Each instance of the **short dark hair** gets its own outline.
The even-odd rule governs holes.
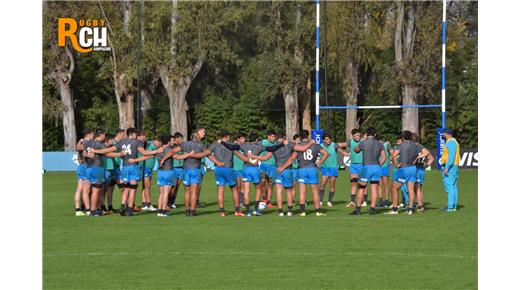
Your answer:
[[[113,134],[107,133],[105,135],[106,139],[113,139],[115,136]]]
[[[95,137],[99,137],[99,136],[104,134],[106,133],[103,129],[100,128],[96,129],[95,136]]]
[[[379,141],[384,140],[384,137],[380,134],[375,134],[375,139]]]
[[[88,128],[84,129],[83,133],[84,133],[83,135],[85,136],[91,134],[93,134],[93,130]]]
[[[293,137],[293,141],[301,137],[300,136],[299,134],[295,134]]]
[[[129,127],[126,131],[126,135],[129,136],[135,133],[136,133],[136,129],[132,127],[130,129]]]
[[[376,129],[373,127],[369,127],[366,132],[368,136],[375,136],[376,132]]]
[[[251,133],[249,137],[251,143],[252,142],[256,142],[258,139],[258,137],[256,133]]]
[[[267,136],[274,135],[276,135],[275,131],[273,130],[268,130],[267,132]]]
[[[282,138],[282,139],[286,137],[286,135],[284,131],[279,131],[278,135],[277,133],[278,138]]]
[[[361,132],[360,131],[360,130],[356,128],[355,128],[351,130],[351,135],[353,135]]]
[[[402,130],[402,138],[405,140],[411,140],[412,138],[412,132],[408,130],[404,130],[403,132]]]
[[[124,130],[120,128],[119,128],[115,131],[115,135],[119,134],[120,133],[125,133],[125,130]]]
[[[224,129],[221,131],[220,137],[230,136],[231,134],[230,132]]]
[[[301,139],[305,139],[309,137],[310,134],[308,130],[302,130],[301,133]]]
[[[173,136],[171,136],[175,139],[179,138],[184,137],[182,133],[178,132],[175,132]]]
[[[236,134],[235,139],[239,139],[246,136],[245,135],[243,132],[239,132],[237,133]]]
[[[136,131],[137,136],[139,137],[147,134],[143,133],[145,132],[140,130],[138,131]]]
[[[163,144],[164,146],[164,144],[168,144],[173,136],[169,135],[165,135],[160,137],[162,138],[160,139]]]
[[[327,138],[331,138],[330,133],[326,132],[323,134],[323,139]]]
[[[156,135],[153,140],[160,141],[162,142],[164,136]]]

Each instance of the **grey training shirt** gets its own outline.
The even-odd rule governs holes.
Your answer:
[[[247,143],[240,145],[240,149],[245,153],[243,154],[247,156],[248,153],[252,153],[254,155],[258,156],[262,153],[261,152],[265,151],[265,147],[258,143]],[[244,164],[245,167],[249,166],[252,167],[258,167],[258,163],[254,163],[254,164],[246,162]]]
[[[139,147],[143,148],[143,142],[140,141],[136,139],[129,139],[127,138],[116,143],[115,145],[116,147],[119,151],[124,150],[126,151],[126,154],[121,157],[123,161],[123,165],[136,165],[136,163],[131,163],[130,164],[129,159],[134,159],[138,158],[138,149]]]
[[[400,166],[403,167],[414,165],[414,162],[423,147],[419,145],[408,140],[406,140],[401,144],[399,145],[397,149],[399,152],[399,156]]]
[[[368,137],[367,139],[363,141],[358,145],[361,150],[363,153],[363,165],[379,165],[379,158],[381,154],[381,153],[384,149],[383,145],[373,137]]]
[[[95,153],[93,158],[89,158],[87,157],[85,158],[87,166],[90,167],[102,167],[103,165],[102,154],[99,154]],[[85,141],[84,144],[85,149],[87,153],[90,153],[91,149],[102,149],[106,148],[106,145],[96,140],[91,140],[89,141]]]
[[[273,153],[275,160],[275,166],[278,167],[284,164],[291,156],[293,152],[295,146],[295,142],[289,142],[288,144],[279,149]]]
[[[217,142],[215,142],[210,145],[209,149],[214,155],[217,160],[224,163],[224,167],[228,167],[232,168],[233,166],[233,157],[234,153],[223,145]]]
[[[322,147],[318,144],[313,144],[310,148],[303,152],[298,152],[297,161],[298,159],[298,164],[299,168],[317,167],[316,166],[316,161],[319,153]],[[307,141],[303,141],[299,144],[303,146],[309,142]]]
[[[160,167],[160,162],[168,152],[169,152],[174,149],[173,148],[169,146],[163,146],[164,149],[163,152],[156,154],[157,159],[158,157],[159,163],[159,170],[172,170],[173,168],[173,157],[171,157],[165,160],[162,167],[161,165]]]
[[[192,151],[194,151],[194,153],[201,153],[207,149],[206,145],[203,143],[199,141],[195,141],[191,140],[193,141],[188,141],[181,144],[180,145],[181,148],[183,152],[188,153]],[[189,169],[200,168],[201,166],[201,159],[197,158],[193,158],[191,157],[186,159],[185,159],[183,163],[183,168],[185,169]]]

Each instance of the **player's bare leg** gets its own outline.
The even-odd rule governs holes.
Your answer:
[[[238,188],[238,186],[236,185],[232,187],[230,187],[232,194],[233,201],[235,210],[235,214],[239,213],[240,211],[240,198]],[[241,215],[243,215],[242,213]]]
[[[200,193],[200,185],[194,184],[192,185],[191,185],[189,189],[186,190],[191,190],[190,199],[190,209],[192,213],[193,214],[194,214],[196,209],[198,197],[198,193]]]
[[[90,203],[90,183],[88,180],[84,180],[83,182],[82,189],[82,195],[83,203],[84,203],[87,214],[91,210]]]
[[[128,193],[127,204],[128,204],[127,211],[127,215],[132,216],[135,203],[136,192],[138,184],[137,185],[137,181],[130,181],[130,183],[127,189],[128,189]]]
[[[151,179],[150,177],[147,177],[143,178],[143,187],[141,195],[142,207],[144,208],[148,208],[148,204],[151,203],[151,197],[150,193],[151,189]]]
[[[299,204],[301,213],[300,214],[301,216],[305,216],[306,214],[305,210],[306,198],[306,184],[302,183],[300,183],[299,186]]]
[[[416,187],[417,202],[418,208],[423,208],[424,204],[423,197],[423,187],[420,183],[416,183]]]
[[[415,183],[413,182],[409,182],[408,181],[407,186],[409,197],[408,209],[407,210],[410,215],[410,212],[413,207],[415,199]]]
[[[184,203],[186,214],[189,215],[191,208],[191,202],[192,188],[193,186],[189,185],[191,186],[185,186]]]
[[[278,210],[283,212],[283,185],[281,184],[275,184],[276,198],[277,206]],[[290,194],[287,195],[290,196]]]
[[[317,214],[319,213],[321,214],[320,198],[319,189],[319,184],[311,184],[311,189],[313,197],[314,204],[315,210]]]
[[[250,182],[243,182],[242,184],[243,188],[244,200],[244,204],[246,208],[246,214],[250,214],[250,197],[249,195],[251,184]]]
[[[332,206],[333,199],[334,197],[336,181],[336,177],[335,176],[331,176],[330,178],[329,176],[329,191],[328,202],[328,206]]]
[[[319,187],[319,192],[320,202],[323,202],[323,198],[326,187],[327,184],[329,180],[329,176],[322,176],[321,179]]]
[[[225,216],[224,205],[224,199],[225,187],[223,186],[217,186],[217,203],[220,210],[221,215],[221,217],[223,212]]]
[[[288,216],[292,216],[292,209],[294,201],[294,198],[293,198],[295,194],[295,188],[294,186],[291,188],[286,188],[286,193],[288,212]]]
[[[84,180],[79,179],[78,178],[76,190],[75,192],[74,199],[75,208],[77,209],[81,208],[82,187],[83,181]]]
[[[352,174],[351,177],[351,200],[348,204],[347,206],[350,207],[355,207],[356,205],[356,200],[358,189],[358,183],[357,181],[359,177],[360,176],[356,174]]]

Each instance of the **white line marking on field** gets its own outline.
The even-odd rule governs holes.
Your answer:
[[[65,252],[57,252],[44,254],[44,256],[50,257],[69,256],[124,256],[129,255],[138,256],[157,255],[161,256],[184,255],[211,255],[215,256],[232,255],[272,255],[295,256],[321,256],[325,255],[336,256],[386,256],[391,257],[395,256],[402,257],[421,257],[444,258],[476,259],[478,257],[474,255],[446,254],[413,253],[393,252],[384,253],[368,252],[301,252],[269,251],[226,251],[216,250],[215,252],[205,251],[189,251],[181,252],[177,251],[167,252],[88,252],[84,253],[78,252],[69,253]]]

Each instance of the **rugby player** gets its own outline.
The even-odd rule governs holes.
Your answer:
[[[88,196],[91,186],[92,190],[89,204],[85,204],[87,213],[90,212],[90,216],[99,216],[103,214],[100,207],[100,196],[105,180],[105,174],[104,172],[102,156],[106,154],[109,157],[118,157],[124,155],[125,151],[118,153],[113,153],[113,151],[106,150],[107,147],[104,142],[105,140],[105,131],[102,129],[97,129],[95,133],[94,140],[91,140],[84,142],[84,148],[83,155],[85,158],[87,165],[87,172],[88,180],[85,185],[83,194]]]
[[[392,155],[392,160],[396,169],[398,169],[397,176],[398,180],[393,182],[393,199],[392,210],[386,213],[389,214],[398,214],[398,191],[403,185],[406,186],[409,198],[406,214],[411,215],[413,214],[413,206],[415,198],[415,184],[417,173],[417,168],[415,164],[417,157],[421,151],[421,149],[418,144],[412,142],[412,133],[407,130],[402,132],[403,143],[399,145]],[[397,158],[399,155],[399,161]]]
[[[276,170],[275,161],[273,157],[268,159],[261,162],[260,167],[261,176],[262,178],[261,183],[262,197],[264,202],[268,208],[272,208],[271,199],[272,198],[273,182],[272,183]],[[261,140],[261,145],[265,147],[273,146],[277,144],[277,134],[271,130],[267,132],[267,139]],[[268,153],[264,151],[260,156],[263,156]]]
[[[172,208],[176,208],[176,203],[175,205],[177,195],[182,181],[183,165],[183,159],[174,159],[173,164],[174,168],[173,169],[176,180],[176,184],[173,186],[169,196],[168,203],[168,207]],[[174,148],[178,146],[184,142],[184,138],[181,132],[177,132],[172,136],[170,136],[171,146]],[[182,152],[178,152],[177,155],[183,154]]]
[[[224,208],[224,198],[225,186],[229,186],[231,190],[235,210],[234,213],[235,216],[246,216],[240,211],[239,196],[237,185],[235,170],[233,169],[234,155],[243,161],[246,161],[249,159],[238,151],[232,151],[225,147],[221,142],[230,142],[230,133],[224,129],[220,134],[221,139],[218,141],[211,144],[208,150],[212,153],[208,157],[215,165],[215,176],[217,188],[217,201],[221,218],[226,216],[226,212]]]
[[[288,209],[287,216],[293,216],[292,208],[294,199],[293,199],[295,187],[293,181],[293,175],[292,164],[288,165],[284,168],[281,167],[287,162],[294,152],[306,152],[311,146],[315,144],[314,139],[304,145],[297,144],[284,139],[285,140],[278,140],[285,145],[274,152],[268,152],[263,156],[258,156],[250,155],[249,157],[262,161],[262,160],[271,158],[273,155],[275,160],[275,165],[277,168],[274,178],[275,182],[276,196],[278,212],[278,216],[284,216],[283,207],[283,190],[285,187]]]
[[[120,214],[123,216],[133,216],[135,196],[140,176],[139,166],[131,162],[130,159],[138,159],[138,153],[145,155],[153,155],[163,151],[163,147],[152,151],[148,151],[143,148],[144,146],[141,141],[137,140],[137,133],[135,128],[128,128],[126,132],[126,138],[118,142],[114,145],[101,151],[95,150],[94,153],[107,153],[117,151],[123,151],[127,154],[122,155],[123,166],[121,174],[121,178],[123,182],[123,188],[122,193]]]
[[[297,157],[293,162],[292,166],[293,184],[292,196],[292,200],[295,201],[295,198],[297,190],[298,169],[298,162]],[[293,141],[295,144],[299,144],[301,142],[301,138],[299,134],[295,134],[293,137]]]
[[[416,159],[415,164],[417,168],[416,180],[415,185],[415,190],[417,198],[417,207],[416,212],[424,212],[424,206],[423,186],[425,179],[425,172],[426,168],[432,165],[434,161],[434,158],[430,151],[418,142],[419,138],[418,134],[413,134],[414,141],[418,146],[421,150],[418,155]]]
[[[250,200],[249,195],[251,184],[255,185],[256,192],[255,197],[255,204],[253,214],[255,216],[260,216],[262,215],[259,210],[259,206],[261,197],[261,188],[260,184],[261,178],[260,170],[258,164],[258,160],[248,156],[259,156],[263,151],[273,152],[285,145],[282,144],[266,147],[260,144],[256,134],[251,134],[249,140],[250,141],[240,145],[227,142],[220,142],[225,146],[232,151],[236,151],[240,150],[245,153],[248,158],[244,165],[242,173],[242,179],[244,190],[244,201],[246,209],[246,216],[251,216],[250,209]]]
[[[157,210],[153,206],[151,202],[151,180],[153,176],[153,169],[157,160],[154,156],[152,156],[141,163],[142,167],[142,178],[143,182],[141,196],[141,203],[142,201],[141,209],[145,211],[152,211]],[[145,141],[146,146],[145,149],[149,151],[152,151],[158,148],[162,145],[162,137],[156,136],[151,142]]]
[[[335,189],[336,179],[338,176],[338,170],[339,166],[338,159],[338,152],[344,156],[348,156],[347,152],[341,149],[338,144],[332,141],[329,133],[323,133],[323,142],[321,145],[322,148],[328,152],[329,156],[326,161],[322,164],[321,169],[322,174],[319,192],[320,198],[320,205],[322,205],[325,188],[328,182],[329,184],[329,190],[327,206],[332,208],[333,204],[333,198],[335,193]]]
[[[78,152],[77,159],[79,164],[77,170],[77,185],[74,198],[76,216],[83,216],[86,214],[82,209],[82,201],[84,207],[88,204],[90,204],[89,200],[88,191],[86,196],[82,194],[84,185],[88,179],[86,170],[87,166],[83,153],[85,149],[84,142],[89,141],[94,139],[94,132],[90,129],[84,129],[84,137],[78,141],[76,145],[76,149]]]
[[[357,152],[354,150],[359,144],[362,140],[361,136],[361,132],[357,129],[352,129],[351,133],[352,137],[351,139],[347,140],[347,149],[350,153],[350,171],[351,193],[351,197],[350,201],[347,205],[347,207],[356,207],[356,196],[358,187],[359,175],[363,166],[362,161],[363,163],[363,157],[362,152]],[[366,203],[365,199],[362,205],[366,207]]]
[[[377,214],[375,208],[378,194],[378,190],[380,179],[381,170],[380,166],[383,165],[387,157],[382,144],[375,139],[376,129],[371,127],[367,129],[366,135],[366,139],[359,143],[353,150],[357,153],[363,152],[363,166],[360,173],[360,178],[358,184],[359,187],[356,200],[356,208],[350,215],[361,215],[361,208],[367,185],[370,183],[371,191],[371,201],[369,213],[371,215]]]
[[[296,158],[298,159],[298,180],[300,191],[299,201],[300,211],[300,216],[306,216],[305,206],[306,190],[307,185],[311,186],[316,216],[323,216],[326,214],[321,211],[319,192],[319,176],[318,169],[321,165],[328,158],[329,154],[318,144],[314,144],[309,148],[302,152],[293,152],[290,158],[276,170],[281,173],[286,168],[291,165]],[[309,139],[309,131],[304,129],[301,133],[301,137],[302,141],[298,144],[303,146],[314,141]],[[317,164],[318,153],[321,156]]]
[[[181,143],[166,154],[163,157],[160,162],[161,165],[167,159],[179,152],[189,152],[191,153],[190,157],[184,160],[183,165],[183,183],[185,187],[185,215],[191,217],[197,215],[196,210],[197,193],[199,185],[201,181],[201,159],[207,156],[211,153],[207,148],[205,144],[201,141],[205,135],[205,128],[201,128],[197,130],[196,129],[193,140]]]
[[[237,189],[239,193],[239,197],[240,205],[241,208],[245,208],[244,197],[242,182],[242,172],[244,164],[244,163],[245,162],[235,155],[233,157],[233,168],[235,172],[236,177]],[[244,144],[245,142],[245,135],[240,132],[236,135],[234,143],[238,145]],[[239,152],[243,154],[242,150]]]
[[[107,213],[110,214],[115,211],[112,204],[114,187],[117,183],[118,188],[121,190],[121,158],[119,157],[111,158],[103,155],[105,171],[105,186],[103,192],[106,197],[108,206]],[[117,129],[114,137],[108,139],[107,147],[110,147],[114,145],[118,142],[124,139],[125,135],[125,131],[122,129]],[[110,172],[110,167],[112,169]]]
[[[389,174],[390,170],[389,169],[390,165],[391,157],[393,150],[390,143],[383,138],[380,134],[376,134],[376,139],[382,144],[385,151],[385,154],[387,157],[384,163],[381,167],[381,181],[379,185],[378,192],[378,206],[383,207],[388,207],[392,204],[389,199],[390,188],[389,183]]]

